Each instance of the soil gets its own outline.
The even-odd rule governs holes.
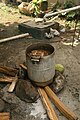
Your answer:
[[[44,40],[44,41],[32,38],[27,38],[27,37],[23,39],[19,39],[3,43],[0,44],[0,65],[5,66],[3,65],[11,67],[19,66],[20,63],[22,63],[26,62],[26,58],[25,53],[27,46],[31,44],[32,43],[38,42],[42,42],[49,43],[55,47],[55,62],[58,63],[62,64],[65,68],[64,74],[65,76],[66,81],[64,89],[60,92],[59,91],[58,97],[62,100],[64,104],[70,108],[78,117],[80,120],[80,100],[79,102],[80,94],[80,45],[78,41],[78,44],[74,47],[73,47],[70,45],[64,45],[64,40],[67,40],[66,43],[70,43],[72,41],[73,33],[67,32],[66,33],[62,34],[58,37],[52,38],[54,39]],[[32,18],[29,17],[24,15],[21,15],[17,9],[17,12],[12,12],[8,11],[6,15],[6,11],[0,7],[0,39],[8,37],[19,34],[18,25],[20,23]],[[30,114],[33,109],[35,109],[37,104],[35,103],[31,109],[31,104],[25,103],[24,105],[22,101],[23,106],[24,107],[19,110],[21,110],[20,112],[18,111],[19,114],[17,114],[17,109],[16,109],[15,113],[13,109],[10,110],[11,114],[13,114],[11,120],[18,120],[18,116],[19,118],[19,120],[42,120],[46,119],[47,120],[49,118],[41,118],[41,116],[38,112],[38,117],[35,117],[35,114],[33,115]],[[66,118],[62,116],[62,114],[58,112],[58,111],[55,107],[56,111],[56,112],[59,118],[59,120],[66,120]],[[23,114],[23,116],[27,116],[25,118],[21,117],[19,117]],[[22,111],[24,110],[27,109],[27,111],[26,112]],[[4,5],[1,4],[3,3],[0,3],[3,7],[4,9]],[[9,107],[8,105],[8,108],[6,109],[8,112]],[[27,108],[25,107],[29,107],[29,109]],[[38,110],[39,108],[39,107],[37,108]],[[60,42],[55,42],[58,41]],[[2,11],[4,12],[1,12]],[[20,116],[19,115],[20,113]],[[27,114],[29,115],[26,115]]]

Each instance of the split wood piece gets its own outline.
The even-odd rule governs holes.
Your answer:
[[[77,120],[78,119],[75,114],[66,107],[60,100],[52,90],[47,86],[44,88],[46,92],[51,99],[54,103],[55,105],[63,115],[67,118],[69,119],[67,120]]]
[[[8,83],[12,83],[15,77],[9,77],[5,76],[0,78],[0,82]]]
[[[10,113],[6,112],[2,112],[4,113],[0,113],[0,120],[10,120]]]
[[[20,64],[20,68],[21,67],[25,70],[27,71],[27,67],[23,64]]]
[[[18,70],[16,70],[16,69],[4,66],[0,66],[0,72],[11,76],[15,76],[18,72]]]
[[[15,78],[9,87],[8,92],[13,92],[15,87],[18,80],[18,76],[15,76]]]
[[[44,105],[45,105],[45,108],[50,119],[51,120],[58,120],[58,119],[54,110],[52,106],[50,101],[49,100],[47,95],[43,88],[38,88],[39,95],[40,95]]]
[[[5,66],[0,66],[0,68],[1,68],[5,69],[11,72],[17,73],[17,70],[14,68],[9,67]]]

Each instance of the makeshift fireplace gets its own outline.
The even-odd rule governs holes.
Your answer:
[[[69,120],[77,120],[77,119],[76,115],[67,108],[60,100],[56,95],[54,92],[54,87],[52,92],[51,87],[47,85],[52,84],[54,75],[55,75],[55,58],[54,60],[55,55],[55,51],[54,47],[49,44],[39,43],[35,43],[37,44],[29,45],[31,46],[27,47],[26,54],[26,66],[22,64],[20,64],[20,68],[21,68],[27,72],[28,72],[28,76],[25,80],[21,80],[19,72],[20,69],[15,69],[7,67],[0,67],[0,72],[8,75],[11,75],[6,78],[2,79],[0,79],[3,83],[3,81],[10,83],[12,83],[11,84],[7,90],[9,92],[7,93],[8,97],[10,97],[10,93],[13,92],[13,91],[16,86],[15,92],[18,97],[22,100],[26,102],[33,102],[38,99],[38,97],[40,94],[43,104],[45,107],[46,111],[50,119],[51,120],[58,120],[57,116],[49,99],[50,98],[53,102],[54,104],[63,115]],[[1,116],[3,119],[6,115],[6,120],[9,120],[10,116],[10,114],[8,113],[1,113],[0,117]],[[38,86],[36,87],[35,87],[31,84],[34,83]],[[9,98],[9,102],[11,101]],[[14,77],[9,77],[12,76]],[[2,93],[3,95],[3,90]],[[28,78],[29,76],[29,80]],[[17,82],[17,86],[16,84]],[[39,92],[39,95],[38,94]],[[14,94],[13,95],[14,97]]]
[[[49,96],[56,106],[64,116],[65,116],[69,119],[74,120],[78,119],[77,118],[73,112],[69,111],[69,108],[68,110],[55,94],[47,85],[50,85],[48,84],[52,83],[54,75],[55,75],[55,61],[54,56],[55,54],[54,47],[49,44],[39,43],[35,44],[33,44],[28,47],[26,51],[26,56],[27,68],[28,76],[32,82],[33,82],[37,85],[45,88],[38,88],[38,91],[41,97],[44,104],[45,104],[48,115],[50,119],[51,120],[58,120],[58,119],[54,110],[52,106],[50,101],[49,101],[48,97]],[[48,93],[48,96],[47,95]]]

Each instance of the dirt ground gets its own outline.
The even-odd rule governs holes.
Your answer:
[[[73,33],[63,33],[65,34],[61,34],[60,37],[56,37],[52,39],[43,41],[41,40],[37,40],[33,38],[32,39],[30,38],[18,39],[16,40],[3,43],[0,44],[0,65],[4,65],[12,67],[19,66],[19,64],[24,62],[26,59],[25,53],[27,46],[31,44],[31,43],[40,42],[45,42],[49,43],[55,47],[55,62],[58,63],[63,64],[63,65],[65,68],[64,74],[66,79],[65,86],[63,90],[58,94],[59,98],[63,101],[63,103],[71,109],[78,117],[80,120],[80,44],[79,44],[74,47],[73,47],[70,45],[64,45],[63,39],[67,39],[67,42],[71,42]],[[20,23],[29,19],[30,19],[29,17],[22,15],[21,14],[17,12],[16,14],[14,11],[13,15],[11,12],[11,16],[8,12],[7,15],[1,14],[0,15],[0,39],[15,35],[19,34],[18,27],[18,23]],[[41,118],[41,111],[39,111],[40,113],[39,112],[36,118],[35,115],[31,114],[32,109],[39,109],[39,107],[37,108],[35,102],[35,105],[22,102],[18,105],[23,104],[23,107],[20,107],[22,108],[15,111],[15,105],[11,110],[11,120],[45,120],[49,119],[47,117],[43,118]],[[56,112],[59,118],[59,120],[66,120],[66,118],[59,113],[57,109],[56,108]],[[58,40],[61,42],[56,42],[54,41]],[[6,108],[6,112],[10,110]],[[10,15],[7,17],[5,16]],[[0,11],[2,11],[1,8]],[[36,112],[35,110],[34,112]],[[3,11],[4,13],[4,10]],[[25,111],[27,112],[24,112]]]

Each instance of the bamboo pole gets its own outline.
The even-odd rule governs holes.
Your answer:
[[[13,40],[26,37],[29,36],[29,33],[24,33],[26,34],[22,34],[11,37],[3,39],[0,40],[0,44],[1,43]]]
[[[67,12],[65,13],[67,13],[71,11],[73,11],[79,9],[80,9],[80,5],[78,6],[77,6],[70,8],[66,9],[56,12],[51,12],[47,14],[45,14],[44,19],[44,20],[48,17],[49,17],[59,14]]]

